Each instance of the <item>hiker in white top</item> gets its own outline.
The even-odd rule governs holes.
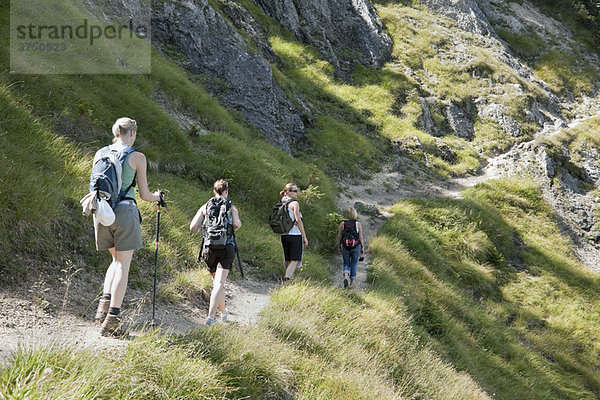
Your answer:
[[[141,218],[135,202],[133,187],[129,196],[115,207],[115,221],[110,227],[95,223],[96,244],[98,251],[107,250],[112,254],[112,261],[106,273],[103,291],[94,320],[102,323],[101,335],[106,336],[120,336],[124,333],[121,328],[121,319],[119,315],[127,286],[129,269],[134,251],[143,247],[141,233]],[[125,159],[122,177],[130,182],[123,183],[127,185],[136,178],[141,200],[155,202],[162,201],[159,190],[153,193],[149,191],[147,179],[147,163],[145,155],[135,150]],[[137,124],[135,120],[128,118],[119,118],[112,127],[114,138],[111,148],[122,149],[133,146],[137,136]]]
[[[282,234],[281,238],[284,254],[285,275],[283,279],[285,281],[292,279],[295,271],[301,262],[302,258],[303,247],[308,247],[308,241],[302,220],[302,216],[297,198],[298,196],[298,188],[296,184],[292,183],[288,183],[280,193],[283,202],[292,200],[288,206],[288,211],[291,219],[295,222],[293,227],[286,234]]]

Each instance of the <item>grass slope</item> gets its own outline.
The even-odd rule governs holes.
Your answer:
[[[384,293],[351,293],[305,281],[288,285],[277,292],[259,324],[250,328],[233,325],[211,327],[187,336],[171,337],[151,333],[131,344],[123,353],[101,358],[95,353],[74,349],[54,348],[24,352],[0,374],[0,392],[7,398],[85,398],[158,399],[162,398],[251,399],[289,398],[306,399],[402,399],[406,398],[457,399],[489,399],[467,374],[458,372],[427,346],[423,345],[410,327],[410,318],[403,306]]]
[[[5,217],[0,226],[2,238],[2,282],[17,282],[28,275],[31,267],[51,273],[58,271],[67,259],[73,258],[76,268],[92,266],[102,270],[107,261],[105,256],[94,254],[91,221],[80,218],[77,201],[86,191],[92,155],[97,148],[111,142],[110,126],[118,116],[127,115],[137,119],[140,127],[136,147],[146,154],[152,171],[149,178],[151,188],[166,188],[169,204],[163,219],[161,253],[166,257],[163,272],[174,276],[193,267],[199,241],[198,237],[189,233],[187,226],[198,207],[210,197],[212,182],[222,176],[231,182],[232,199],[240,208],[245,228],[239,232],[240,250],[252,273],[263,276],[281,275],[280,245],[266,225],[266,217],[285,183],[294,181],[305,190],[301,198],[309,237],[312,241],[302,273],[320,280],[327,279],[326,260],[322,255],[331,244],[335,189],[331,180],[315,166],[296,159],[266,144],[262,137],[235,118],[173,63],[154,52],[152,75],[8,75],[6,63],[0,75],[1,89],[0,131],[2,143],[1,207]],[[203,130],[203,134],[182,131],[178,124],[159,104],[158,97],[163,98],[194,117]],[[146,271],[140,271],[137,265],[150,265],[150,247],[138,253],[132,271],[132,284],[146,286]],[[141,204],[144,234],[147,244],[154,233],[154,213],[150,204]],[[4,4],[0,10],[2,20],[8,21],[8,6]],[[8,46],[2,46],[2,60],[8,61]],[[9,27],[3,23],[3,33]]]
[[[510,180],[491,182],[465,191],[465,201],[403,201],[394,206],[395,215],[370,244],[375,260],[369,275],[370,290],[352,293],[308,280],[286,285],[273,294],[271,303],[255,327],[217,326],[184,336],[169,337],[151,333],[135,341],[124,353],[101,359],[98,354],[71,349],[54,348],[21,352],[0,378],[0,391],[15,399],[44,392],[50,399],[68,392],[75,398],[119,397],[129,393],[125,398],[248,398],[365,399],[380,398],[491,399],[595,399],[600,392],[597,370],[600,351],[596,323],[600,310],[600,303],[595,299],[600,279],[572,258],[569,241],[561,234],[556,218],[534,184]]]
[[[534,184],[520,181],[500,181],[482,184],[465,192],[465,201],[404,201],[394,207],[394,215],[370,246],[376,257],[371,277],[374,290],[385,290],[406,306],[413,319],[413,325],[427,343],[440,352],[460,370],[468,372],[488,393],[495,393],[502,399],[592,399],[600,396],[600,380],[597,372],[600,349],[596,322],[600,313],[600,303],[595,295],[600,287],[600,278],[573,259],[570,241],[561,234],[556,218]]]

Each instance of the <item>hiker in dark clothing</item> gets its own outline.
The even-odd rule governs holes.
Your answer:
[[[339,224],[337,239],[337,245],[338,253],[341,253],[343,257],[343,265],[344,287],[352,286],[356,278],[357,266],[360,255],[364,254],[363,239],[363,232],[361,223],[357,221],[357,210],[351,207],[346,210],[345,215],[347,219]]]
[[[229,313],[225,305],[224,285],[234,262],[236,242],[233,233],[242,226],[238,210],[228,199],[228,184],[226,180],[220,179],[214,183],[214,197],[200,208],[190,223],[190,230],[197,232],[202,228],[204,237],[202,250],[203,258],[213,278],[214,285],[211,295],[209,309],[206,324],[210,325],[216,322],[216,312],[218,307],[221,313],[221,320],[226,323]]]
[[[99,224],[94,214],[94,219],[96,246],[98,251],[108,250],[112,256],[112,261],[106,273],[103,291],[94,320],[102,323],[101,335],[106,336],[120,336],[124,333],[121,328],[122,321],[119,315],[127,286],[129,269],[134,250],[142,248],[141,217],[137,208],[133,184],[137,178],[138,191],[142,200],[154,202],[162,201],[159,190],[153,193],[149,191],[147,179],[147,162],[144,154],[134,150],[124,159],[121,175],[123,188],[130,188],[120,202],[114,207],[115,221],[111,226]],[[137,124],[135,120],[128,118],[119,118],[112,127],[114,137],[111,149],[119,151],[133,146],[137,136]],[[95,160],[99,155],[102,149],[96,153]]]

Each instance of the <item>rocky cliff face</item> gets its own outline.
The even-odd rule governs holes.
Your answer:
[[[525,7],[532,7],[526,3],[522,6],[511,3],[508,7],[504,2],[484,0],[425,0],[420,3],[426,6],[432,11],[454,20],[459,28],[474,35],[479,43],[479,48],[485,48],[492,56],[526,83],[537,86],[537,90],[543,94],[543,100],[529,101],[528,107],[519,111],[540,130],[556,127],[566,126],[567,117],[563,114],[563,110],[572,107],[565,99],[560,99],[547,87],[546,83],[537,78],[529,67],[512,54],[508,46],[495,32],[496,25],[517,33],[530,28],[523,28],[536,22],[531,20],[532,9],[528,8],[529,13],[519,11]],[[470,140],[475,137],[473,126],[476,120],[492,122],[499,125],[504,132],[515,138],[520,138],[524,134],[521,125],[509,111],[507,105],[498,102],[498,95],[526,98],[528,94],[522,83],[509,83],[501,75],[499,79],[489,79],[490,87],[486,94],[472,98],[471,110],[466,109],[464,104],[456,104],[451,101],[431,97],[421,103],[423,114],[420,120],[422,129],[435,136],[441,136],[449,132],[442,132],[434,126],[429,115],[432,104],[439,104],[453,135]],[[460,40],[453,40],[456,44],[440,56],[448,63],[454,64],[456,69],[464,68],[476,59],[476,55]],[[555,26],[557,22],[541,14],[536,16],[539,21]],[[555,42],[563,31],[556,28],[552,30],[558,36],[548,37],[548,41]],[[507,16],[505,7],[513,11]],[[432,27],[431,29],[445,29],[442,27]]]
[[[338,75],[344,79],[349,79],[352,69],[356,65],[372,66],[378,68],[391,58],[392,46],[392,41],[389,35],[385,32],[382,21],[368,0],[252,0],[257,4],[269,15],[294,34],[297,39],[305,43],[314,45],[335,68]]]
[[[185,66],[192,72],[212,77],[207,87],[228,108],[240,112],[248,122],[259,130],[269,142],[289,152],[292,143],[302,140],[305,134],[305,125],[302,118],[302,113],[295,107],[275,81],[271,68],[261,54],[253,54],[249,52],[246,42],[229,24],[225,19],[204,0],[193,1],[189,0],[175,3],[155,2],[153,8],[153,37],[159,48],[168,45],[174,46],[189,59]]]
[[[565,232],[572,238],[574,252],[585,265],[600,272],[600,223],[596,211],[600,204],[596,188],[600,188],[600,151],[589,146],[575,155],[567,148],[549,148],[546,140],[580,121],[570,122],[569,115],[580,117],[600,114],[598,102],[584,97],[577,102],[571,93],[558,94],[551,91],[546,83],[536,77],[532,70],[513,54],[507,43],[498,36],[495,29],[502,29],[513,34],[529,36],[535,32],[542,44],[555,51],[580,54],[593,65],[597,65],[596,56],[579,50],[572,31],[551,17],[544,14],[529,2],[506,2],[494,0],[424,0],[420,2],[434,12],[454,20],[459,28],[474,35],[492,50],[495,58],[501,61],[528,84],[535,85],[543,96],[531,101],[523,112],[526,119],[537,126],[533,140],[518,143],[505,153],[491,159],[485,169],[486,177],[502,178],[527,176],[533,178],[541,187],[544,197],[553,207]],[[441,108],[453,134],[471,141],[473,137],[473,124],[475,120],[492,122],[501,127],[505,134],[523,141],[522,121],[518,121],[510,115],[507,105],[498,103],[495,95],[476,97],[473,102],[476,111],[470,113],[461,105],[457,105],[447,100],[430,97],[421,99],[422,115],[420,121],[422,129],[436,136],[446,135],[432,122],[431,109],[436,107]],[[504,85],[497,80],[492,80],[490,94],[497,93],[523,95],[525,88],[520,84]],[[454,53],[445,56],[459,68],[464,61],[474,57],[461,50],[458,43]]]
[[[153,41],[159,47],[174,46],[189,59],[185,66],[192,72],[211,77],[208,89],[228,108],[240,112],[248,122],[266,137],[269,142],[289,152],[304,139],[307,125],[312,121],[312,113],[301,98],[289,99],[275,81],[269,62],[277,62],[264,31],[247,10],[234,1],[224,1],[221,9],[235,27],[248,34],[260,49],[260,53],[253,54],[240,34],[205,0],[189,0],[180,2],[155,2],[153,6]],[[353,67],[358,64],[379,67],[391,56],[392,40],[383,30],[383,24],[368,0],[339,0],[294,2],[290,1],[278,2],[262,0],[257,2],[267,12],[304,42],[315,45],[334,66],[340,77],[348,78]]]

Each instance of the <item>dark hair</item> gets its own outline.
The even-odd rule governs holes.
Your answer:
[[[222,195],[225,191],[228,191],[228,183],[227,181],[223,179],[218,179],[214,184],[214,190],[218,195]]]
[[[294,183],[290,183],[286,184],[283,190],[279,193],[281,197],[285,196],[285,193],[289,191],[294,187],[296,187],[298,186]]]

